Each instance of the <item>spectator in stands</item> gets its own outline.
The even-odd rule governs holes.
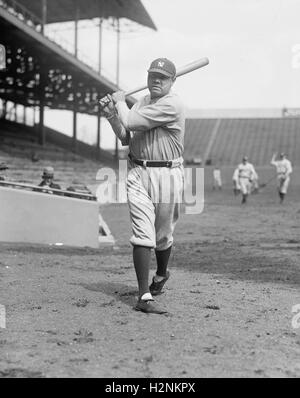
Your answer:
[[[81,193],[85,195],[91,195],[90,197],[84,196],[80,196],[76,195],[75,197],[77,198],[91,200],[96,200],[96,196],[95,198],[92,193],[85,184],[76,179],[74,181],[73,179],[72,185],[67,188],[66,190],[70,192],[78,193],[80,194]],[[65,196],[69,196],[71,197],[72,195],[65,194]]]
[[[6,179],[6,175],[5,171],[8,169],[9,169],[9,168],[6,163],[2,162],[0,164],[0,181],[5,181]]]
[[[50,188],[58,190],[62,190],[61,189],[60,185],[53,182],[54,178],[54,171],[53,167],[45,167],[43,171],[42,180],[38,186],[41,187]],[[46,189],[41,192],[50,193],[55,193],[50,189]]]

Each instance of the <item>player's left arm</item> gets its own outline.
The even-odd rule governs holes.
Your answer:
[[[255,181],[253,180],[258,180],[258,175],[253,165],[252,167],[252,180]]]

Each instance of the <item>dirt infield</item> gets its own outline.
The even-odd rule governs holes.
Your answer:
[[[170,266],[171,274],[165,293],[156,299],[170,311],[167,316],[147,315],[133,310],[137,290],[129,243],[130,229],[127,205],[111,205],[102,207],[102,214],[116,239],[115,246],[107,245],[99,250],[0,243],[0,304],[6,308],[6,329],[0,329],[0,377],[140,377],[144,378],[161,377],[300,377],[300,329],[292,327],[292,307],[300,303],[300,184],[294,179],[285,204],[279,205],[273,182],[259,193],[251,196],[247,206],[240,206],[241,197],[233,197],[229,171],[223,191],[212,191],[209,180],[206,185],[204,214],[193,216],[182,214],[175,236],[175,244]]]

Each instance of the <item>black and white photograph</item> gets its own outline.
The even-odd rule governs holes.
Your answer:
[[[73,0],[0,0],[0,379],[99,379],[98,392],[137,395],[160,392],[202,392],[200,379],[296,379],[300,377],[300,37],[299,25],[300,4],[298,0]]]

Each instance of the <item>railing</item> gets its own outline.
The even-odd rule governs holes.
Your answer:
[[[19,189],[18,188],[32,191],[37,192],[52,194],[79,199],[91,200],[96,201],[97,199],[94,195],[82,193],[77,193],[72,191],[56,189],[51,188],[46,186],[42,187],[41,187],[31,184],[20,183],[12,181],[0,181],[0,186],[10,188],[10,187]]]
[[[57,32],[52,31],[46,32],[47,29],[42,29],[43,25],[43,21],[38,17],[16,1],[14,0],[0,0],[0,7],[4,8],[8,12],[16,17],[21,21],[28,26],[33,29],[51,42],[57,45],[65,51],[75,57],[75,50],[73,45],[64,38],[57,35]],[[85,54],[81,51],[77,49],[77,54],[76,59],[77,59],[89,67],[95,72],[95,71],[99,73],[98,66],[96,62],[92,60]],[[116,85],[116,77],[112,77],[109,73],[102,68],[103,72],[104,72],[103,76],[107,76]],[[122,87],[125,89],[125,86]]]

